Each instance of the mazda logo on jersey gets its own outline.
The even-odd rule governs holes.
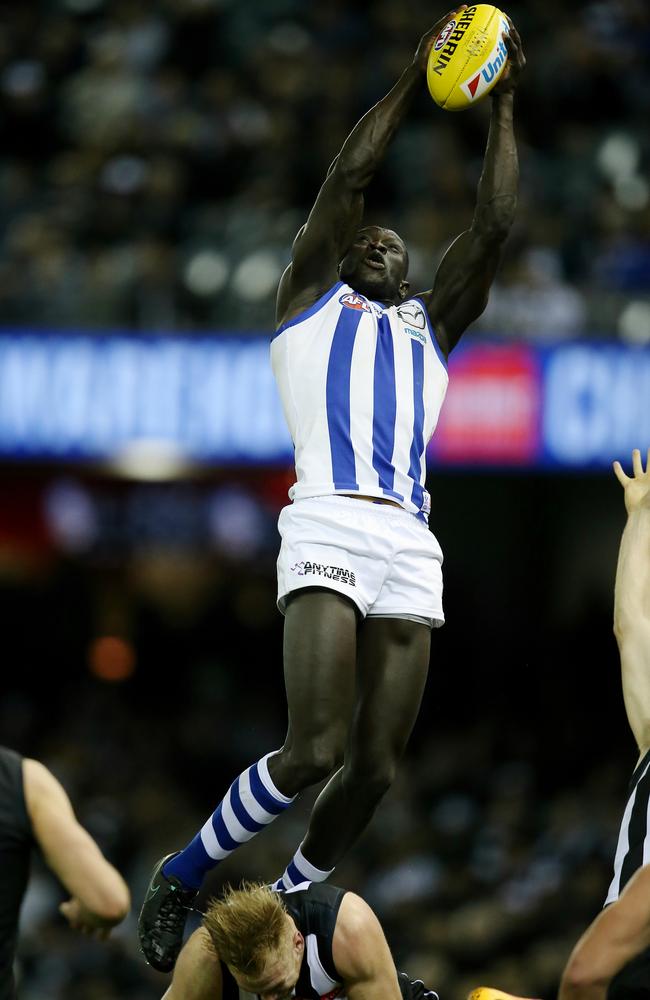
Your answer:
[[[405,323],[422,330],[426,329],[426,319],[422,308],[415,301],[410,301],[397,307],[397,312],[401,320]]]
[[[366,299],[357,293],[352,292],[342,295],[339,299],[340,304],[352,309],[359,310],[370,313],[372,310],[370,305]]]

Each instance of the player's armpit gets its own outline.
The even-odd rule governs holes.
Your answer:
[[[501,240],[487,239],[471,229],[460,234],[447,250],[438,268],[432,289],[418,296],[423,300],[441,348],[447,356],[467,327],[482,314],[487,304],[490,289],[500,260]]]
[[[395,965],[379,921],[367,903],[353,893],[346,893],[341,904],[332,945],[334,963],[344,983],[348,1000],[402,1000]]]
[[[24,759],[23,774],[26,804],[35,837],[47,863],[73,898],[79,901],[81,918],[86,910],[95,923],[104,922],[108,925],[118,924],[128,913],[130,902],[129,892],[125,882],[113,866],[105,859],[94,840],[78,822],[66,792],[54,776],[39,761]]]
[[[276,322],[280,325],[310,306],[338,279],[337,269],[345,251],[351,243],[363,217],[364,201],[362,192],[354,186],[354,182],[335,162],[320,190],[307,221],[300,229],[293,243],[291,264],[282,276],[276,303]]]

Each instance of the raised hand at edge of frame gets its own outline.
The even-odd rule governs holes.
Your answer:
[[[646,457],[646,468],[644,472],[640,449],[634,449],[632,455],[632,463],[633,473],[632,477],[627,476],[618,460],[613,462],[613,469],[619,482],[624,487],[624,496],[626,509],[629,514],[641,506],[650,508],[650,447]]]

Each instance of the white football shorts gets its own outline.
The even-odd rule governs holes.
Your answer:
[[[322,587],[339,592],[352,600],[363,617],[402,617],[427,622],[437,628],[444,623],[442,603],[442,552],[438,542],[425,523],[406,510],[391,505],[374,503],[340,495],[329,495],[294,501],[280,512],[278,527],[282,540],[277,564],[278,578],[278,608],[284,613],[289,595],[299,589],[310,587]]]

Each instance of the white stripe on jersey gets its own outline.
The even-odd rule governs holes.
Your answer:
[[[315,304],[279,329],[272,341],[271,357],[286,419],[294,442],[297,481],[289,493],[291,499],[352,492],[395,499],[406,509],[423,517],[428,513],[428,497],[425,492],[425,449],[436,425],[448,383],[446,365],[421,302],[415,298],[390,308],[361,296],[339,281]]]
[[[307,958],[307,962],[309,967],[310,981],[313,988],[321,998],[341,984],[332,979],[324,969],[319,956],[317,939],[315,934],[308,934],[305,939]]]
[[[624,863],[630,849],[629,835],[632,813],[636,800],[640,782],[646,775],[650,766],[650,759],[638,778],[626,804],[621,824],[614,862],[614,875],[605,902],[605,906],[617,900],[622,890],[621,883],[621,876]],[[643,863],[650,858],[650,799],[649,799],[646,812],[647,812],[645,835],[643,843]]]

